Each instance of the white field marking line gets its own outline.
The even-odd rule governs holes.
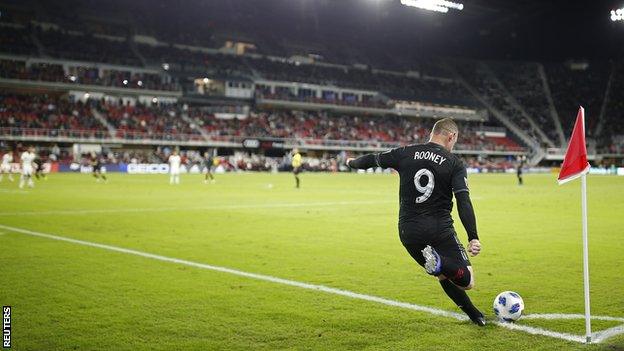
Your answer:
[[[30,191],[17,189],[16,190],[4,189],[0,189],[0,192],[3,193],[11,193],[24,194],[28,194],[29,192]]]
[[[522,318],[523,320],[528,319],[537,319],[558,320],[583,319],[585,319],[585,315],[581,314],[530,314],[528,315],[523,315]],[[594,320],[609,321],[624,322],[624,317],[597,316],[592,315],[590,319]]]
[[[396,201],[340,201],[338,202],[318,202],[296,203],[251,204],[247,205],[219,205],[203,206],[181,207],[166,207],[144,208],[123,208],[101,209],[95,209],[91,210],[87,209],[61,210],[37,211],[9,212],[0,212],[0,216],[57,215],[101,214],[108,213],[130,213],[153,212],[184,211],[213,210],[211,209],[252,209],[275,208],[303,207],[328,206],[368,205],[396,203]]]
[[[0,228],[13,232],[92,247],[148,258],[161,261],[185,265],[203,269],[232,274],[258,280],[265,281],[317,291],[378,303],[390,306],[418,311],[462,321],[467,321],[467,317],[457,313],[435,308],[393,300],[325,286],[301,282],[265,275],[247,272],[220,266],[216,266],[143,252],[135,250],[53,235],[4,225],[0,224]],[[509,323],[493,322],[493,324],[512,330],[522,331],[530,334],[546,336],[574,342],[585,343],[585,337],[566,333],[556,332],[540,328]],[[612,327],[599,336],[599,342],[621,333]]]
[[[508,323],[496,321],[492,321],[495,325],[512,330],[516,330],[525,332],[529,334],[546,336],[579,343],[585,343],[585,336],[581,336],[567,333],[557,332],[537,327],[533,327],[524,325],[520,325],[512,323]]]
[[[624,334],[624,325],[620,325],[620,326],[613,327],[605,330],[592,333],[592,341],[596,343],[599,343],[607,339],[615,336],[620,334]]]

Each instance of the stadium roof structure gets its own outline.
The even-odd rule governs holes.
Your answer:
[[[155,35],[169,41],[190,40],[195,44],[208,47],[219,47],[226,40],[239,40],[256,44],[260,53],[282,56],[297,54],[317,54],[324,57],[328,62],[373,64],[378,67],[385,62],[405,61],[432,56],[468,57],[484,59],[561,60],[572,58],[614,58],[622,56],[621,38],[624,34],[624,23],[610,21],[610,11],[622,6],[621,2],[614,1],[466,0],[461,1],[463,9],[442,14],[405,6],[398,0],[191,0],[183,2],[170,0],[113,0],[105,2],[73,0],[62,0],[51,2],[43,0],[0,0],[1,19],[36,20],[46,22],[62,22],[64,27],[110,28],[119,33]]]

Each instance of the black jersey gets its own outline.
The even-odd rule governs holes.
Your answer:
[[[43,166],[44,164],[42,159],[38,157],[34,159],[33,162],[34,163],[36,167],[36,171],[39,172],[43,171]]]
[[[207,167],[205,168],[210,169],[213,165],[213,163],[214,161],[212,156],[208,156],[210,157],[205,157],[203,160],[204,167]]]
[[[517,170],[517,174],[519,174],[519,175],[523,173],[524,161],[521,161],[518,165]]]
[[[102,165],[101,159],[98,157],[91,159],[91,165],[92,165],[94,169],[100,169]]]
[[[382,168],[392,168],[399,172],[400,178],[400,204],[399,223],[415,221],[424,216],[438,218],[452,224],[451,213],[453,205],[452,201],[453,193],[468,192],[467,176],[466,169],[462,161],[456,156],[437,144],[431,142],[424,144],[416,144],[394,149],[378,154],[377,163]]]

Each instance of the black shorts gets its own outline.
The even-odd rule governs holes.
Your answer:
[[[421,252],[427,245],[431,245],[437,252],[441,256],[454,259],[466,266],[471,266],[468,256],[464,247],[459,240],[455,231],[452,227],[443,228],[437,232],[419,232],[405,233],[406,230],[415,229],[410,225],[402,225],[400,227],[403,245],[411,256],[419,265],[424,266],[425,260]],[[409,240],[403,240],[403,237],[409,235]]]
[[[94,173],[102,171],[101,170],[101,165],[94,165],[93,167],[93,171]]]
[[[294,169],[293,167],[293,172],[296,176],[297,175],[301,172],[301,167],[296,167]]]

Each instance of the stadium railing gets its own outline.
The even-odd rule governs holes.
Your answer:
[[[1,127],[0,132],[0,137],[6,140],[57,142],[117,143],[126,144],[204,146],[217,147],[240,148],[245,145],[245,141],[255,140],[258,147],[249,150],[258,149],[263,143],[270,147],[287,149],[298,148],[314,150],[359,151],[363,152],[372,151],[381,151],[400,146],[400,143],[393,143],[365,140],[338,140],[316,139],[278,138],[259,138],[252,136],[238,136],[214,135],[205,137],[199,134],[173,133],[148,133],[118,130],[114,138],[106,130],[71,130]],[[473,145],[458,144],[456,152],[462,154],[518,155],[527,153],[527,148],[518,147],[483,149]]]

